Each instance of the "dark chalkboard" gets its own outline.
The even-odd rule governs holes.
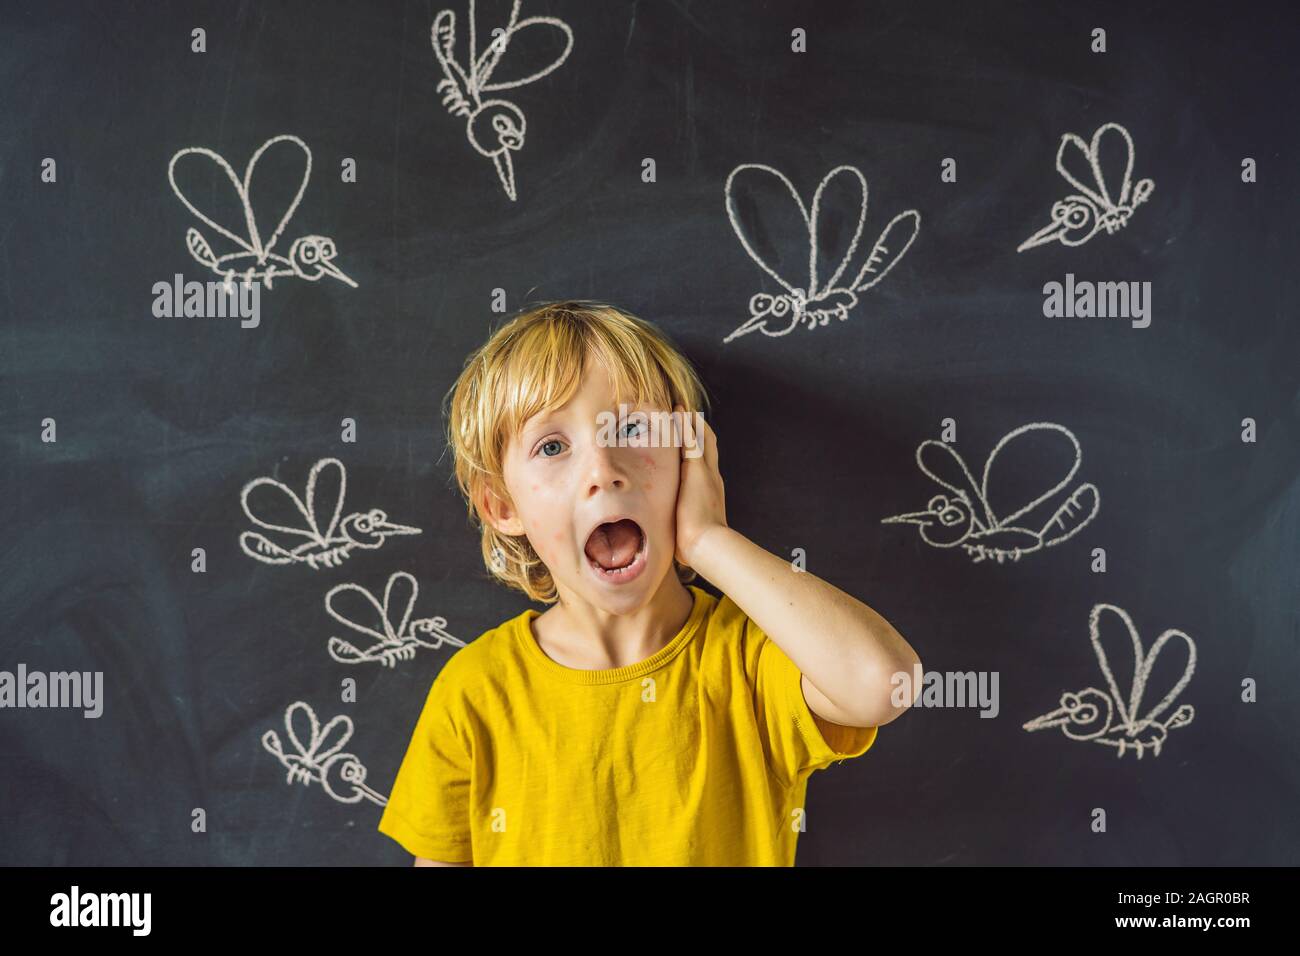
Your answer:
[[[491,79],[527,123],[509,167],[470,144],[492,136],[454,111],[430,35],[436,15],[454,12],[466,46],[468,3],[9,3],[0,12],[0,670],[102,672],[102,716],[67,709],[0,709],[0,863],[409,863],[410,856],[376,830],[380,807],[333,798],[319,780],[291,780],[286,707],[304,701],[320,720],[321,750],[345,739],[381,796],[395,776],[429,683],[455,647],[421,647],[408,659],[347,663],[329,652],[350,630],[328,611],[326,593],[349,583],[380,596],[391,579],[415,621],[466,642],[524,609],[524,599],[492,583],[451,479],[440,401],[467,354],[526,302],[562,297],[610,300],[662,326],[697,365],[713,399],[731,525],[780,556],[804,549],[808,569],[885,614],[935,673],[999,675],[997,715],[919,706],[883,730],[868,755],[815,774],[800,864],[1295,864],[1300,861],[1300,699],[1295,691],[1300,556],[1300,376],[1297,375],[1295,16],[1285,5],[524,1],[522,15],[560,18],[513,33]],[[1160,725],[1110,739],[1165,740],[1158,755],[1023,725],[1061,706],[1061,692],[1108,689],[1089,635],[1094,607],[1103,641],[1119,636],[1111,670],[1126,707],[1134,670],[1121,610],[1150,652],[1161,633],[1171,636],[1135,721],[1196,664]],[[338,566],[261,552],[240,494],[301,495],[317,462],[320,500],[338,501],[350,535],[318,544]],[[257,319],[162,317],[156,285],[268,270]],[[479,2],[479,49],[487,49],[510,4]],[[268,142],[251,189],[254,237],[234,185]],[[366,597],[353,588],[335,593],[343,618],[368,614]],[[1119,317],[1078,316],[1086,283]],[[791,191],[808,205],[826,184],[812,237]],[[865,229],[838,279],[869,186]],[[329,766],[337,794],[356,796],[344,780],[348,759]],[[420,532],[375,538],[375,521]],[[815,290],[809,284],[809,241],[821,255]],[[1123,189],[1126,135],[1133,143],[1129,189]],[[1086,154],[1097,131],[1100,186]],[[345,678],[356,679],[356,701],[340,700]],[[1106,810],[1106,833],[1093,833],[1094,810]]]

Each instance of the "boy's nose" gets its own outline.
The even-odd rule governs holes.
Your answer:
[[[625,488],[628,483],[628,476],[622,462],[627,450],[616,447],[603,447],[593,442],[590,452],[591,458],[588,470],[592,490],[613,487]]]

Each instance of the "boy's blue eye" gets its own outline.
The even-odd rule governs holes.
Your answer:
[[[543,457],[554,457],[560,453],[557,450],[556,455],[549,455],[544,453],[545,448],[550,445],[559,444],[564,444],[558,439],[550,439],[537,446],[537,452]],[[624,429],[630,426],[639,429],[645,426],[646,422],[640,419],[627,419],[623,424]],[[626,437],[634,437],[630,435]]]

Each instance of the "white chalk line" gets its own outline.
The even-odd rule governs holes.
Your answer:
[[[322,729],[314,711],[307,703],[298,700],[285,710],[285,731],[294,751],[286,752],[275,730],[269,730],[261,737],[264,748],[275,756],[288,771],[286,782],[318,783],[331,798],[343,803],[356,803],[365,799],[382,806],[387,804],[387,797],[365,784],[366,769],[353,754],[340,752],[352,735],[355,727],[348,715],[337,715]],[[305,740],[297,734],[299,729],[307,731]],[[302,719],[308,720],[307,726],[302,726]]]
[[[1102,229],[1111,235],[1126,225],[1134,210],[1146,200],[1154,188],[1154,181],[1148,178],[1133,184],[1134,144],[1129,131],[1118,123],[1104,123],[1094,133],[1090,144],[1074,133],[1063,134],[1056,158],[1056,170],[1081,194],[1069,195],[1052,206],[1050,223],[1028,238],[1016,250],[1020,252],[1055,241],[1070,247],[1082,245],[1091,239]],[[1107,133],[1122,137],[1126,152],[1125,167],[1116,192],[1110,189],[1101,166],[1100,149],[1103,138]],[[1085,160],[1091,171],[1093,182],[1087,185],[1074,176],[1066,165],[1067,153],[1072,151]]]
[[[1089,620],[1090,640],[1108,691],[1092,687],[1062,694],[1059,707],[1025,723],[1022,728],[1029,732],[1057,727],[1069,739],[1092,742],[1115,748],[1118,758],[1133,750],[1139,760],[1148,749],[1158,757],[1169,731],[1190,724],[1194,718],[1194,707],[1184,703],[1165,720],[1158,719],[1177,699],[1194,674],[1197,655],[1195,642],[1184,632],[1174,629],[1164,631],[1146,653],[1129,614],[1116,605],[1098,604],[1092,609]],[[1154,706],[1144,712],[1142,705],[1154,664],[1165,646],[1175,638],[1182,639],[1186,648],[1187,658],[1182,673],[1170,689]],[[1102,619],[1103,611],[1122,622],[1128,639],[1114,638],[1121,644],[1128,644],[1119,663],[1128,664],[1129,650],[1132,655],[1132,681],[1127,696],[1122,690],[1102,641]]]
[[[311,153],[304,141],[295,135],[283,134],[269,139],[252,156],[241,180],[227,161],[213,150],[203,147],[185,147],[172,156],[168,166],[168,180],[175,195],[200,221],[237,245],[240,251],[218,256],[202,233],[192,227],[186,232],[186,247],[197,262],[224,278],[228,292],[236,277],[248,283],[261,279],[270,290],[276,277],[296,277],[315,282],[327,274],[355,288],[358,284],[333,264],[338,252],[333,240],[321,235],[303,235],[291,244],[288,256],[278,255],[273,249],[299,206],[311,175]],[[297,191],[267,241],[263,241],[251,200],[251,185],[257,164],[268,149],[278,143],[290,143],[303,154],[303,170]],[[200,156],[216,164],[230,182],[243,208],[246,235],[241,236],[212,219],[188,198],[177,182],[175,172],[178,161],[190,155]]]
[[[436,650],[444,644],[463,647],[465,643],[446,632],[447,620],[442,617],[411,619],[419,591],[418,584],[413,575],[400,570],[391,575],[385,588],[382,602],[362,586],[352,583],[339,584],[330,590],[325,597],[326,612],[338,622],[369,639],[369,643],[363,649],[341,638],[332,636],[328,643],[329,654],[338,662],[353,664],[375,661],[392,668],[397,660],[411,660],[420,647]],[[349,592],[359,593],[373,610],[363,622],[341,612],[333,605],[336,597]],[[395,618],[393,613],[400,608],[401,614]]]
[[[1015,522],[1066,489],[1080,468],[1082,453],[1078,440],[1070,430],[1056,423],[1034,422],[1018,427],[998,441],[985,462],[981,483],[977,485],[963,458],[950,444],[928,439],[917,448],[916,459],[919,470],[953,494],[932,496],[924,510],[896,515],[882,519],[882,523],[915,524],[924,543],[940,548],[960,547],[977,563],[992,558],[1000,564],[1064,542],[1086,527],[1099,513],[1100,493],[1094,484],[1084,482],[1072,491],[1040,528],[1022,527]],[[1073,460],[1065,475],[1029,502],[1005,515],[996,514],[990,498],[994,467],[1001,454],[1015,442],[1017,455],[1031,448],[1048,454],[1069,447]]]
[[[443,96],[442,105],[453,115],[465,120],[466,136],[470,144],[479,154],[492,160],[504,190],[512,202],[518,198],[511,153],[523,149],[527,122],[522,111],[514,102],[498,97],[484,98],[486,94],[522,87],[542,79],[565,62],[573,48],[573,32],[567,23],[555,17],[537,16],[519,19],[521,0],[514,0],[508,21],[501,33],[479,53],[475,0],[468,0],[469,54],[462,65],[455,52],[456,19],[454,11],[442,10],[436,15],[431,28],[433,50],[444,75],[436,87]],[[521,33],[537,27],[558,30],[566,40],[564,50],[547,65],[524,77],[509,81],[489,82],[506,52]],[[532,29],[530,35],[540,39],[539,31]]]
[[[787,291],[783,294],[756,293],[749,301],[750,318],[722,340],[726,343],[755,330],[775,338],[787,334],[803,322],[811,329],[828,324],[831,317],[847,320],[849,311],[858,304],[857,293],[868,290],[884,278],[910,248],[920,229],[920,213],[912,208],[898,214],[886,225],[851,282],[841,281],[857,251],[865,223],[869,190],[863,173],[852,165],[840,165],[830,171],[816,187],[810,212],[789,179],[777,169],[763,164],[750,163],[737,166],[728,176],[724,189],[727,216],[746,253],[761,269]],[[774,176],[793,200],[804,223],[809,250],[807,277],[796,281],[783,276],[756,251],[739,219],[734,193],[736,181],[743,174],[747,179]],[[819,280],[818,227],[823,195],[828,185],[840,174],[852,175],[859,188],[859,200],[853,236],[830,276]],[[789,321],[784,328],[768,326],[768,319],[782,320],[788,315]]]
[[[285,484],[270,477],[259,477],[247,483],[241,491],[240,500],[244,513],[253,524],[276,535],[280,541],[260,532],[244,531],[240,537],[241,548],[249,556],[263,563],[274,565],[305,563],[314,570],[320,567],[336,567],[356,549],[376,550],[391,536],[419,534],[421,529],[390,522],[385,511],[378,509],[350,513],[341,519],[346,491],[346,468],[337,458],[323,458],[313,465],[307,479],[305,501]],[[260,517],[250,497],[256,491],[263,507],[290,502],[303,520],[299,526],[278,524]],[[317,485],[323,476],[333,489],[322,506],[317,500]]]

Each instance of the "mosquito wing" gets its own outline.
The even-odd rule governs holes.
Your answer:
[[[815,280],[809,269],[815,260],[808,212],[790,180],[774,168],[761,164],[741,164],[730,173],[724,188],[726,210],[733,229],[749,257],[789,294],[800,288],[806,293]],[[795,276],[797,285],[785,276]]]
[[[1108,211],[1128,202],[1130,197],[1133,160],[1133,143],[1126,129],[1116,123],[1106,123],[1096,130],[1090,143],[1073,133],[1064,134],[1058,149],[1056,167],[1064,179],[1102,209]]]
[[[981,487],[988,506],[1000,525],[1009,525],[1054,497],[1069,485],[1080,467],[1082,454],[1078,441],[1068,429],[1056,423],[1034,422],[1017,428],[1002,438],[991,451],[984,469]]]
[[[240,178],[223,156],[206,147],[188,147],[180,150],[172,156],[167,169],[168,180],[174,193],[189,212],[206,225],[228,239],[247,252],[258,252],[256,241],[253,237],[255,230],[251,213],[244,201],[243,185]],[[184,176],[194,195],[208,197],[208,211],[199,208],[191,199],[177,179],[177,168],[189,156],[208,162],[196,162],[193,158],[184,164],[192,171]],[[208,214],[213,211],[212,197],[217,197],[222,209],[215,211],[228,221],[232,218],[244,217],[243,236],[227,227]],[[227,209],[232,198],[236,205]],[[221,188],[222,184],[229,184],[229,190]],[[211,177],[214,172],[219,174],[215,180]]]
[[[1195,667],[1196,653],[1194,642],[1183,632],[1171,629],[1161,634],[1148,653],[1144,651],[1137,630],[1127,612],[1115,605],[1099,604],[1092,609],[1089,621],[1090,639],[1115,707],[1118,718],[1131,734],[1143,724],[1154,720],[1169,707],[1189,682]],[[1142,705],[1158,659],[1169,643],[1179,637],[1183,642],[1171,644],[1169,663],[1163,668],[1156,687],[1166,686],[1170,689],[1156,704],[1144,713]],[[1182,667],[1180,674],[1177,668],[1181,652]]]
[[[354,583],[345,583],[336,586],[327,593],[325,600],[326,612],[341,624],[378,642],[389,644],[399,643],[398,638],[386,614],[383,605],[366,589]]]
[[[293,563],[298,560],[297,556],[294,551],[287,549],[259,533],[245,531],[240,536],[240,545],[246,554],[264,563],[275,565],[285,565]]]
[[[455,28],[455,12],[450,10],[443,10],[438,13],[433,22],[431,29],[431,39],[434,52],[447,80],[451,81],[460,91],[467,92],[472,88],[465,71],[457,61],[454,50],[456,33]]]
[[[809,217],[810,249],[809,274],[812,278],[808,292],[809,299],[841,287],[841,280],[856,252],[863,233],[868,203],[868,185],[861,171],[851,165],[840,165],[826,175],[815,192]]]
[[[473,70],[474,88],[480,94],[525,86],[547,75],[564,63],[572,50],[574,39],[572,31],[568,24],[558,18],[539,16],[518,19],[520,0],[514,0],[507,25],[499,33],[494,30],[494,35],[481,54],[477,53],[476,38],[473,24],[471,28],[471,55],[476,57]],[[508,48],[516,50],[511,55],[514,61],[537,59],[537,55],[556,40],[563,42],[563,49],[542,67],[521,78],[489,82]],[[475,17],[471,0],[471,20]],[[526,33],[528,38],[519,40]]]
[[[241,492],[241,504],[247,517],[257,526],[283,534],[298,536],[320,544],[327,544],[337,527],[341,513],[347,477],[342,464],[338,459],[328,458],[315,463],[309,474],[305,501],[280,481],[267,477],[257,478],[245,485]]]
[[[406,633],[418,595],[418,584],[412,575],[402,570],[391,575],[385,589],[383,612],[389,633],[395,639],[401,639]],[[393,624],[393,614],[400,609],[400,618]]]
[[[1179,630],[1169,629],[1162,633],[1146,653],[1143,664],[1146,679],[1141,689],[1135,687],[1132,702],[1133,713],[1136,719],[1143,721],[1155,721],[1171,706],[1189,682],[1194,672],[1197,655],[1195,644],[1189,635]],[[1163,688],[1168,688],[1166,693],[1144,711],[1143,706]],[[1184,705],[1177,710],[1188,714],[1185,722],[1190,722],[1191,705]]]
[[[314,762],[321,762],[342,748],[353,734],[353,723],[348,715],[342,714],[333,718],[322,729],[314,712],[307,703],[300,701],[291,705],[286,711],[285,720],[286,732],[300,755]]]
[[[302,501],[292,490],[282,483],[269,477],[261,477],[246,484],[241,492],[241,505],[246,516],[254,525],[282,536],[289,536],[295,547],[307,542],[324,543],[317,533],[306,507]],[[256,539],[270,541],[265,535],[255,534]]]
[[[907,210],[895,216],[887,225],[872,247],[854,282],[854,291],[866,291],[884,278],[909,249],[919,233],[920,213],[915,210]]]
[[[246,169],[243,186],[250,236],[259,255],[270,254],[294,216],[309,183],[312,165],[311,151],[302,139],[293,134],[282,134],[271,138],[255,151]],[[264,224],[274,221],[275,225],[268,238],[263,239],[259,220]]]

